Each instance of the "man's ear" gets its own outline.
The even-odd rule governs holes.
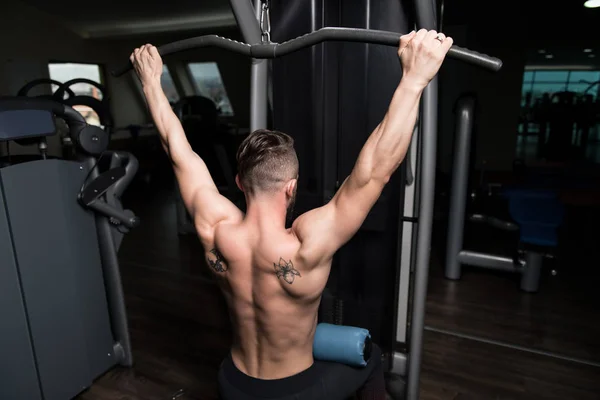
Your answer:
[[[239,177],[239,174],[236,174],[235,179],[236,184],[239,189],[243,192],[244,192],[244,190],[243,186]]]
[[[292,197],[294,196],[297,184],[297,180],[295,179],[291,179],[286,185],[286,194],[288,197]]]

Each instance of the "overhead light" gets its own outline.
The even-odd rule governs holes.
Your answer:
[[[589,8],[596,8],[600,7],[600,0],[588,0],[584,3],[584,7]]]
[[[591,58],[595,58],[595,55],[593,54],[589,54],[588,57]]]
[[[539,52],[537,53],[541,54],[545,54],[547,52],[543,49],[541,49],[537,51]]]
[[[551,58],[555,57],[551,54],[547,54],[545,57],[545,58],[549,59],[553,59]]]
[[[592,49],[587,48],[583,50],[585,53],[591,53],[592,51]]]

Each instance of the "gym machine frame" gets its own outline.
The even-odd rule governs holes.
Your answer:
[[[268,87],[268,65],[266,60],[282,56],[328,41],[358,42],[368,44],[377,44],[398,47],[401,34],[396,32],[350,28],[326,27],[291,40],[281,43],[270,42],[269,0],[256,1],[254,7],[251,0],[230,0],[230,4],[246,44],[215,35],[208,35],[190,38],[161,46],[157,49],[163,57],[174,53],[211,46],[218,47],[252,58],[250,108],[250,131],[267,127]],[[393,371],[408,377],[407,399],[418,399],[426,296],[427,288],[435,183],[437,127],[437,76],[431,82],[425,90],[422,97],[422,114],[420,120],[422,160],[417,164],[422,176],[419,191],[419,226],[417,236],[415,273],[414,279],[413,306],[411,317],[411,331],[408,355],[398,353],[394,355]],[[453,45],[447,55],[493,71],[498,71],[502,65],[502,60]],[[434,2],[426,0],[416,0],[417,23],[419,28],[436,29]],[[122,75],[132,68],[131,62],[113,72],[114,77]]]
[[[85,389],[99,376],[115,365],[133,366],[133,359],[117,252],[125,233],[139,224],[139,219],[129,210],[123,210],[120,198],[133,179],[138,167],[138,161],[130,153],[107,151],[108,133],[99,127],[88,125],[83,117],[71,107],[49,99],[13,97],[0,100],[0,141],[37,142],[41,155],[39,160],[10,163],[0,169],[0,234],[2,238],[2,293],[6,295],[2,311],[9,321],[3,331],[6,353],[0,368],[7,372],[0,377],[0,398],[55,399],[70,398]],[[68,126],[70,137],[77,147],[77,161],[48,158],[46,138],[57,135],[55,118],[62,118]],[[99,160],[105,154],[109,159],[107,169],[100,173]]]
[[[544,255],[540,252],[526,251],[524,260],[497,255],[467,250],[463,249],[464,228],[467,197],[471,140],[474,122],[475,100],[472,96],[466,96],[458,100],[456,111],[457,115],[453,170],[451,185],[451,191],[445,272],[446,278],[453,280],[460,280],[462,264],[494,270],[521,274],[520,288],[527,292],[534,292],[538,290]],[[486,222],[499,229],[507,231],[515,231],[519,229],[516,224],[479,215],[470,216],[470,221],[479,222]]]

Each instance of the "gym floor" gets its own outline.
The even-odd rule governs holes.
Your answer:
[[[561,269],[558,276],[545,278],[539,293],[532,295],[519,292],[516,281],[509,277],[484,271],[467,270],[459,282],[444,280],[441,261],[445,227],[434,227],[433,247],[426,324],[431,330],[425,330],[421,386],[421,399],[435,400],[450,399],[600,399],[600,367],[475,340],[463,335],[471,335],[587,360],[600,360],[600,320],[595,312],[600,304],[591,279],[571,279],[586,270],[581,265],[599,265],[585,260],[572,260],[573,270]],[[97,380],[90,389],[78,396],[79,400],[164,400],[217,399],[216,373],[221,360],[227,354],[230,338],[230,328],[224,301],[205,268],[200,244],[194,236],[177,237],[173,191],[153,190],[125,200],[126,206],[136,211],[144,223],[126,237],[119,254],[128,310],[135,362],[135,368],[115,368]],[[456,330],[460,335],[439,332]]]

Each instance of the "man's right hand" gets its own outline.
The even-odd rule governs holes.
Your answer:
[[[430,82],[437,73],[448,51],[453,43],[453,39],[433,30],[422,29],[417,32],[412,32],[406,35],[401,36],[398,53],[401,60],[403,72],[403,81],[416,85],[417,88],[422,89]]]

